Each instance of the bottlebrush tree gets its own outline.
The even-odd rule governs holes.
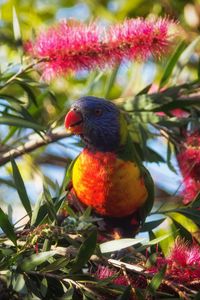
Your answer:
[[[13,24],[16,41],[14,51],[20,55],[21,61],[9,63],[1,73],[0,98],[0,124],[2,124],[1,136],[0,163],[1,168],[0,183],[18,192],[10,195],[15,198],[18,193],[24,212],[24,217],[18,217],[13,204],[7,206],[3,203],[9,202],[8,192],[2,192],[0,214],[0,299],[175,299],[198,299],[200,284],[200,238],[199,234],[200,216],[200,132],[199,128],[200,106],[199,64],[195,62],[199,36],[190,44],[179,39],[182,32],[180,25],[169,18],[147,19],[140,18],[130,19],[105,27],[96,21],[87,24],[76,21],[63,21],[41,31],[32,38],[21,41],[18,19],[14,10]],[[130,133],[137,150],[143,161],[149,163],[157,163],[157,170],[161,170],[164,164],[172,172],[182,174],[180,185],[174,195],[167,187],[164,192],[159,184],[159,178],[155,177],[157,192],[153,209],[137,236],[130,239],[111,240],[101,236],[97,219],[89,208],[82,213],[74,211],[66,202],[66,171],[73,157],[72,152],[79,151],[82,146],[79,140],[71,138],[63,127],[64,117],[70,106],[70,102],[81,96],[91,94],[107,98],[126,112]],[[144,74],[136,75],[134,70],[143,64],[148,65],[149,61],[161,69],[157,79],[136,92],[133,87],[138,75],[142,79]],[[166,153],[152,147],[151,142],[157,140],[162,143]],[[36,199],[32,185],[43,187],[41,195]],[[62,178],[57,181],[55,169],[59,166]],[[52,167],[46,171],[43,165]],[[192,71],[187,70],[192,65]]]

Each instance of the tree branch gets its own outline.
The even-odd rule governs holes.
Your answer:
[[[29,138],[29,142],[28,140],[25,144],[21,145],[14,149],[12,149],[2,154],[0,158],[0,166],[5,164],[10,161],[11,158],[16,158],[22,156],[23,154],[31,152],[41,147],[42,146],[55,142],[66,137],[70,136],[72,135],[68,133],[67,134],[66,129],[58,129],[60,130],[56,130],[47,133],[41,137],[35,134],[32,134]]]

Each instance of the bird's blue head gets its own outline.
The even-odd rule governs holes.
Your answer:
[[[111,102],[104,99],[91,96],[87,96],[81,98],[74,103],[66,116],[65,121],[65,125],[68,130],[73,133],[80,135],[87,147],[94,150],[99,151],[115,151],[119,149],[122,140],[121,133],[121,125],[122,125],[120,112],[116,105]]]

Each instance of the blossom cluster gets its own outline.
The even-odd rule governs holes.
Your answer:
[[[179,154],[177,158],[178,158],[179,165],[184,178],[184,188],[183,192],[184,198],[183,200],[184,204],[187,204],[193,200],[197,195],[200,190],[200,132],[197,131],[187,136],[182,150]]]
[[[171,30],[176,23],[166,18],[160,18],[157,20],[145,20],[141,18],[125,20],[123,23],[113,25],[103,30],[98,24],[94,22],[88,25],[75,21],[63,21],[38,34],[34,41],[28,41],[24,46],[25,52],[32,57],[40,61],[39,66],[42,76],[45,80],[49,80],[57,76],[65,74],[71,71],[79,71],[83,69],[102,68],[118,63],[125,60],[146,60],[151,56],[158,58],[167,54],[173,42],[174,35]]]
[[[175,242],[173,247],[170,252],[169,256],[165,258],[159,257],[157,260],[156,265],[149,269],[150,272],[157,273],[165,264],[167,267],[165,276],[174,282],[187,285],[197,281],[199,281],[200,275],[200,249],[199,245],[193,244],[195,245],[190,245],[182,239],[178,238]]]
[[[177,238],[167,257],[158,256],[156,261],[154,265],[146,269],[145,273],[153,276],[161,270],[165,265],[166,267],[165,279],[177,284],[188,286],[194,285],[198,284],[198,288],[200,288],[200,284],[199,280],[200,276],[200,246],[196,244],[190,245],[181,238]],[[103,280],[111,277],[111,282],[115,284],[120,285],[126,286],[131,283],[134,288],[138,287],[143,289],[147,284],[146,277],[141,275],[134,276],[134,274],[129,273],[129,284],[126,278],[123,274],[119,274],[117,271],[110,267],[106,266],[99,266],[96,275],[97,278]]]

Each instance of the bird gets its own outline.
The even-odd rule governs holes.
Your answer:
[[[112,102],[106,99],[93,96],[84,96],[74,102],[65,117],[65,128],[72,134],[79,135],[84,144],[84,148],[71,164],[68,169],[67,177],[70,178],[69,191],[69,199],[76,199],[78,206],[86,208],[90,206],[95,215],[103,219],[107,230],[111,232],[115,238],[127,237],[134,237],[143,224],[153,205],[154,199],[154,182],[149,172],[144,166],[136,150],[128,129],[127,119],[124,111]]]

